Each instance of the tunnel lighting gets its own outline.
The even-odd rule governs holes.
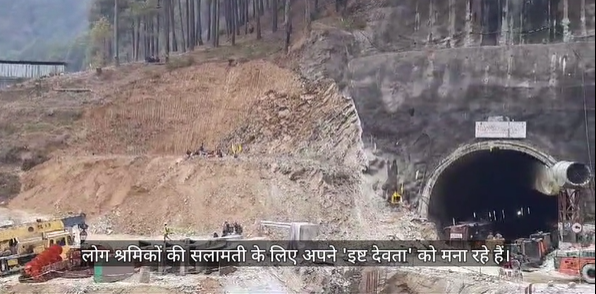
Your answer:
[[[474,211],[473,216],[475,220],[477,216],[476,217],[476,212],[475,213]]]
[[[527,213],[529,216],[530,212],[530,207],[527,207]]]
[[[518,212],[517,210],[517,216],[519,217],[523,215],[523,213],[520,209]]]
[[[501,215],[502,215],[502,219],[505,219],[505,214],[504,210],[500,211],[502,212]]]

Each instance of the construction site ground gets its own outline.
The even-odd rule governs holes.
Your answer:
[[[4,278],[1,280],[2,293],[169,293],[303,293],[307,290],[317,290],[316,283],[310,284],[303,278],[313,274],[302,269],[284,268],[264,268],[244,267],[231,274],[221,276],[216,273],[208,275],[159,275],[153,272],[149,283],[141,283],[139,272],[122,281],[113,283],[95,283],[92,278],[70,279],[55,279],[41,284],[20,284],[17,276]],[[571,290],[566,284],[573,281],[547,271],[540,271],[524,275],[524,282],[504,281],[498,277],[498,267],[437,267],[433,268],[406,267],[397,269],[385,269],[380,270],[386,277],[384,288],[378,293],[479,293],[490,290],[498,290],[490,293],[507,293],[507,291],[521,291],[529,283],[545,284],[548,280],[557,283],[547,291],[539,293],[591,293],[593,285],[577,285]],[[106,234],[93,233],[89,235],[89,240],[139,240],[158,239],[162,236],[120,234],[110,233]],[[0,212],[15,222],[26,222],[41,218],[49,218],[49,215],[33,214],[23,211],[1,208]],[[209,235],[184,235],[172,235],[173,239],[191,238],[196,239],[207,238]],[[100,222],[91,222],[92,231],[101,226]],[[412,228],[402,227],[403,232],[407,232]],[[313,275],[313,283],[321,279]],[[363,269],[367,271],[380,269]],[[330,272],[329,276],[335,275]]]
[[[259,221],[303,221],[319,224],[323,238],[381,240],[390,236],[402,240],[430,240],[436,238],[436,228],[410,211],[390,209],[379,195],[383,171],[376,175],[363,175],[362,168],[375,159],[374,151],[363,149],[359,120],[351,100],[342,96],[332,83],[308,84],[290,70],[263,59],[231,63],[212,52],[206,52],[211,58],[179,56],[169,65],[127,64],[117,69],[105,67],[100,75],[93,71],[43,79],[39,85],[29,81],[0,93],[0,151],[2,190],[11,197],[2,200],[5,207],[0,212],[5,221],[21,222],[83,212],[88,214],[91,239],[144,239],[159,235],[164,222],[174,230],[174,237],[207,236],[220,229],[223,221],[236,221],[244,225],[246,238],[258,237]],[[0,278],[1,293],[318,293],[340,293],[352,278],[348,269],[324,268],[242,268],[229,275],[152,276],[150,284],[140,284],[137,276],[112,284],[96,284],[90,278],[71,280],[57,279],[41,284],[20,284],[16,277]],[[379,293],[521,293],[528,282],[503,281],[494,275],[494,268],[405,268],[381,269],[386,277]],[[238,157],[210,158],[184,156],[187,150],[195,150],[203,143],[208,150],[222,149],[225,153],[234,144],[242,144],[243,150]],[[534,281],[542,283],[554,279],[549,275]],[[584,291],[581,285],[572,290],[565,288],[563,292]],[[251,51],[266,52],[271,48],[259,48]]]

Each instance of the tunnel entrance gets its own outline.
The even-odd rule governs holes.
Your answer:
[[[545,161],[523,151],[504,148],[481,148],[466,153],[452,161],[439,172],[428,192],[428,218],[436,222],[440,231],[445,227],[455,224],[467,222],[490,222],[489,228],[494,232],[498,232],[506,239],[526,238],[538,231],[551,232],[558,219],[558,201],[556,196],[548,196],[535,190],[536,174],[537,167],[544,166]]]

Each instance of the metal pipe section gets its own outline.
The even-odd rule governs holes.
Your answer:
[[[553,196],[558,194],[562,189],[569,188],[579,188],[587,186],[590,182],[592,178],[592,172],[589,166],[581,163],[568,161],[561,161],[556,163],[550,168],[544,165],[540,164],[535,167],[535,179],[534,188],[538,191],[544,194]]]

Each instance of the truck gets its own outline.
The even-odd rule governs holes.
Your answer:
[[[591,284],[595,284],[595,249],[593,245],[586,248],[574,248],[562,250],[557,250],[555,253],[555,269],[559,272],[563,274],[576,277],[580,277],[582,281]]]
[[[65,248],[63,252],[67,252],[70,247],[74,245],[74,239],[70,228],[85,223],[85,214],[77,216],[50,220],[37,220],[33,222],[9,226],[0,229],[0,276],[4,276],[18,273],[26,263],[30,261],[46,249],[55,244]]]
[[[465,245],[471,248],[480,248],[484,243],[488,246],[486,238],[491,230],[491,222],[465,222],[457,224],[451,226],[445,227],[444,230],[446,236],[449,244],[454,245],[460,246]]]

